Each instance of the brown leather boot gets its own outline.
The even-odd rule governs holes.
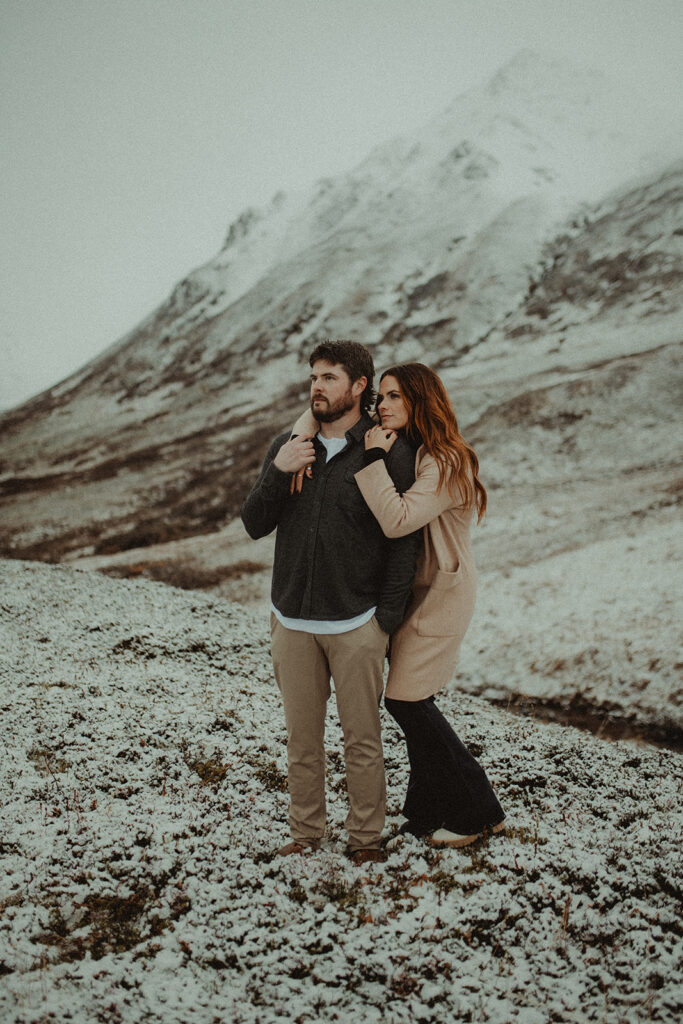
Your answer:
[[[369,847],[360,849],[353,851],[347,851],[348,858],[356,865],[359,866],[366,863],[377,862],[386,862],[387,856],[384,850],[378,847]]]
[[[295,854],[303,854],[317,851],[320,846],[320,839],[310,840],[293,840],[288,843],[276,851],[276,856],[289,856]]]

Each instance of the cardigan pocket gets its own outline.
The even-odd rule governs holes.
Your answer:
[[[430,637],[449,637],[460,633],[462,628],[462,616],[463,606],[461,587],[464,577],[461,564],[455,572],[437,571],[420,605],[416,627],[419,635]]]

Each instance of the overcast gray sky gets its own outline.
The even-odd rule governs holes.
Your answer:
[[[0,0],[0,143],[2,154],[0,293],[0,407],[12,405],[64,377],[121,336],[164,299],[178,279],[219,250],[229,223],[246,206],[268,202],[275,192],[349,169],[377,143],[424,123],[462,91],[481,82],[523,46],[601,67],[665,104],[680,103],[679,63],[683,34],[683,0],[27,0]]]

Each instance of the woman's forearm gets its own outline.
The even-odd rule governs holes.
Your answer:
[[[387,537],[393,538],[405,536],[421,528],[436,518],[446,509],[454,504],[447,487],[438,487],[438,467],[432,462],[420,468],[414,484],[403,494],[399,494],[390,477],[383,460],[377,460],[355,474],[356,481],[365,500]]]

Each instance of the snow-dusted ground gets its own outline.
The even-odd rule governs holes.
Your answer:
[[[3,803],[0,842],[0,1017],[9,1024],[45,1021],[184,1022],[377,1021],[605,1022],[678,1021],[683,997],[680,926],[681,756],[515,717],[453,690],[440,704],[487,769],[508,815],[509,834],[463,851],[436,851],[412,839],[393,849],[386,864],[357,869],[343,857],[345,802],[340,732],[332,709],[328,729],[329,833],[323,851],[307,858],[272,859],[272,851],[286,836],[284,725],[270,664],[265,620],[219,598],[39,564],[0,562],[0,611]],[[389,806],[395,826],[406,781],[405,754],[390,720],[385,723]]]
[[[519,506],[516,494],[509,499],[496,493],[484,524],[473,531],[475,551],[481,570],[475,614],[454,680],[458,690],[540,713],[544,710],[578,723],[593,715],[590,726],[638,732],[680,747],[683,730],[683,693],[680,609],[683,599],[683,581],[680,574],[681,534],[676,507],[666,507],[648,515],[624,517],[600,524],[604,539],[589,541],[598,516],[591,504],[590,486],[555,492],[553,504]],[[176,564],[175,576],[181,580],[184,565],[201,586],[202,573],[233,563],[235,575],[217,584],[215,592],[247,605],[264,619],[269,605],[273,536],[255,543],[246,537],[240,520],[217,533],[108,557],[80,559],[79,568],[137,567],[142,572]],[[585,516],[583,533],[572,533],[578,500]],[[645,504],[653,495],[644,484]],[[604,486],[594,485],[602,501]]]
[[[677,515],[667,521],[641,522],[630,533],[577,548],[531,564],[481,575],[477,607],[455,682],[460,689],[498,700],[518,695],[568,708],[579,703],[613,718],[682,735],[683,727],[683,691],[680,616],[683,586],[680,570],[681,532]],[[525,528],[524,522],[508,522],[508,532]]]

